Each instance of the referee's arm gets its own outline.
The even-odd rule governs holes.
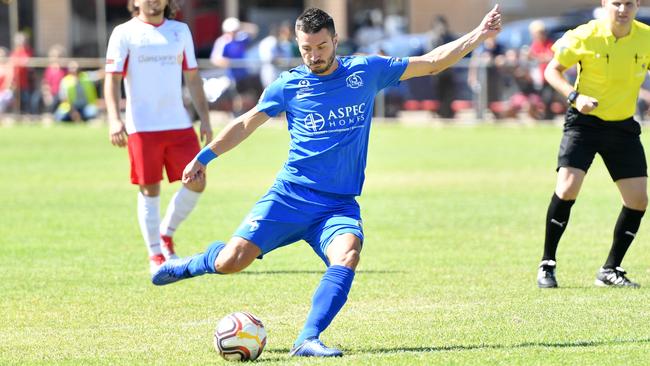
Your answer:
[[[568,69],[559,63],[556,59],[552,59],[547,66],[544,73],[544,76],[547,82],[558,92],[566,98],[576,89],[568,82],[564,76],[564,72]],[[575,101],[575,106],[581,113],[586,114],[594,110],[598,106],[598,102],[596,99],[580,93]]]

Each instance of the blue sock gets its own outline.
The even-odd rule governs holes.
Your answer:
[[[353,281],[355,272],[351,269],[344,266],[334,265],[328,268],[313,296],[311,309],[302,331],[293,345],[298,346],[306,339],[319,337],[320,333],[326,329],[345,303]]]
[[[215,261],[220,251],[225,247],[225,243],[218,241],[213,243],[208,247],[204,253],[198,254],[193,257],[188,264],[187,270],[192,277],[198,276],[202,275],[206,273],[217,273],[215,266]]]

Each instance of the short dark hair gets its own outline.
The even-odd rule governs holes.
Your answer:
[[[164,13],[164,17],[168,19],[175,19],[176,13],[180,10],[180,6],[176,0],[169,0],[168,5],[165,6]],[[140,9],[134,5],[134,0],[129,0],[127,6],[128,9],[133,17],[138,17]]]
[[[326,28],[332,37],[336,34],[334,22],[331,16],[321,9],[315,8],[306,9],[297,19],[295,26],[296,30],[311,34],[320,32],[324,28]]]

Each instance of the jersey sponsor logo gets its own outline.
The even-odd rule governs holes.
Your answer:
[[[158,63],[162,66],[175,65],[181,64],[183,60],[183,53],[176,55],[140,55],[137,59],[138,63]]]
[[[317,134],[343,132],[358,128],[362,128],[365,117],[366,103],[359,103],[361,104],[350,105],[329,110],[326,119],[321,113],[310,113],[303,119],[304,125],[311,134]]]
[[[114,59],[106,59],[106,64],[109,65],[113,64],[115,63]]]
[[[346,83],[348,87],[354,89],[359,88],[363,86],[363,80],[359,74],[361,72],[357,72],[352,74],[346,78]]]
[[[325,125],[325,120],[323,116],[321,114],[317,113],[311,113],[305,117],[304,122],[306,128],[311,131],[314,132],[322,130]]]

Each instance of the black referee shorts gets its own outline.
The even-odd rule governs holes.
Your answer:
[[[632,118],[619,121],[607,122],[595,116],[582,114],[574,108],[570,108],[566,114],[563,135],[558,156],[558,167],[571,167],[580,169],[587,172],[593,160],[596,153],[600,154],[613,180],[616,181],[620,179],[647,176],[647,165],[644,150],[640,139],[641,129],[639,123]]]

